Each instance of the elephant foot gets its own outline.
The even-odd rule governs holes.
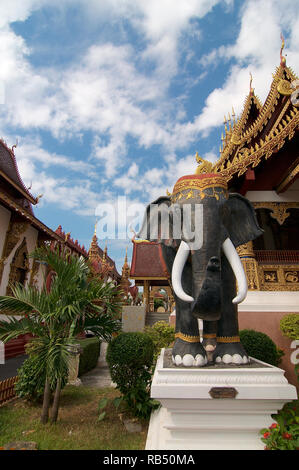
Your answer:
[[[249,363],[249,358],[242,345],[240,342],[226,343],[218,344],[214,352],[213,357],[214,362],[218,363],[231,364],[241,365]]]
[[[204,348],[200,342],[192,343],[176,338],[172,351],[172,360],[174,364],[178,366],[182,365],[186,367],[193,367],[191,366],[200,367],[207,365],[207,358],[206,353]]]

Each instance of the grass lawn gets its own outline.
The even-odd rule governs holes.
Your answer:
[[[124,427],[123,420],[132,418],[127,412],[120,409],[116,410],[111,400],[120,395],[118,391],[113,388],[94,388],[67,386],[61,393],[61,404],[57,423],[53,425],[49,424],[45,425],[40,424],[41,405],[32,404],[20,399],[7,404],[0,408],[0,447],[10,442],[17,441],[36,441],[39,450],[141,450],[145,448],[148,421],[139,421],[142,425],[142,432],[130,433]],[[98,403],[103,398],[111,399],[105,409],[106,415],[102,421],[98,421]]]

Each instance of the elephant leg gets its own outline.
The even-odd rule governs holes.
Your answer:
[[[202,343],[209,357],[214,350],[215,350],[217,343],[216,339],[217,333],[217,321],[203,321],[203,339]]]
[[[192,366],[202,366],[207,363],[207,359],[205,350],[200,340],[200,336],[197,319],[195,319],[191,312],[191,306],[177,299],[176,300],[176,313],[178,321],[176,324],[175,340],[172,352],[173,363],[177,365]]]
[[[236,295],[236,280],[232,270],[226,258],[223,255],[221,264],[222,268],[222,308],[221,317],[217,324],[217,345],[213,355],[214,362],[224,363],[245,364],[249,362],[248,356],[240,341],[239,335],[238,314],[237,305],[233,304],[232,300]]]
[[[200,341],[200,335],[198,325],[198,320],[192,315],[191,308],[191,304],[183,301],[180,299],[173,293],[176,306],[176,316],[175,339],[174,345],[172,351],[172,359],[174,364],[178,365],[183,365],[187,367],[196,366],[198,367],[207,364],[207,358],[205,350]],[[191,265],[187,262],[184,268],[182,279],[182,284],[184,291],[191,296],[192,282],[192,272]],[[162,246],[163,258],[164,258],[169,274],[171,274],[172,265],[175,257],[175,251],[168,247]]]

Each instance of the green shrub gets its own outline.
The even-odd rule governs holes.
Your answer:
[[[150,399],[151,369],[153,363],[154,345],[152,340],[147,334],[140,332],[123,332],[110,342],[107,349],[106,359],[108,364],[112,380],[123,395],[124,399],[132,413],[136,416],[144,418],[149,417],[152,410],[158,406],[157,402]]]
[[[155,363],[162,348],[166,348],[170,346],[174,342],[175,338],[175,329],[166,322],[164,321],[157,321],[153,326],[149,327],[145,327],[144,331],[152,340],[154,344],[154,363]]]
[[[20,369],[18,369],[18,380],[15,386],[16,393],[20,398],[24,398],[31,401],[41,401],[43,396],[46,374],[46,370],[42,368],[42,374],[40,367],[40,358],[36,355],[30,355],[23,363]],[[61,388],[63,389],[67,382],[67,374],[62,380]],[[55,388],[55,382],[51,387],[51,392],[54,392]]]
[[[283,334],[288,337],[294,340],[299,339],[299,314],[293,313],[294,314],[289,314],[284,316],[280,321],[280,328]]]
[[[269,336],[264,333],[253,330],[248,329],[240,330],[240,340],[248,355],[254,358],[270,364],[276,366],[280,363],[281,358],[284,354],[282,350],[278,349],[275,344]]]
[[[89,338],[87,339],[77,340],[81,347],[81,351],[80,355],[78,377],[85,373],[95,368],[97,364],[100,351],[100,342],[98,338]]]

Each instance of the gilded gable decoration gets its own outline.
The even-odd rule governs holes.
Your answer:
[[[17,249],[11,263],[10,268],[9,280],[6,292],[7,295],[12,295],[12,291],[10,286],[11,284],[20,283],[24,285],[26,283],[29,270],[29,259],[26,238],[24,238],[21,244]]]

